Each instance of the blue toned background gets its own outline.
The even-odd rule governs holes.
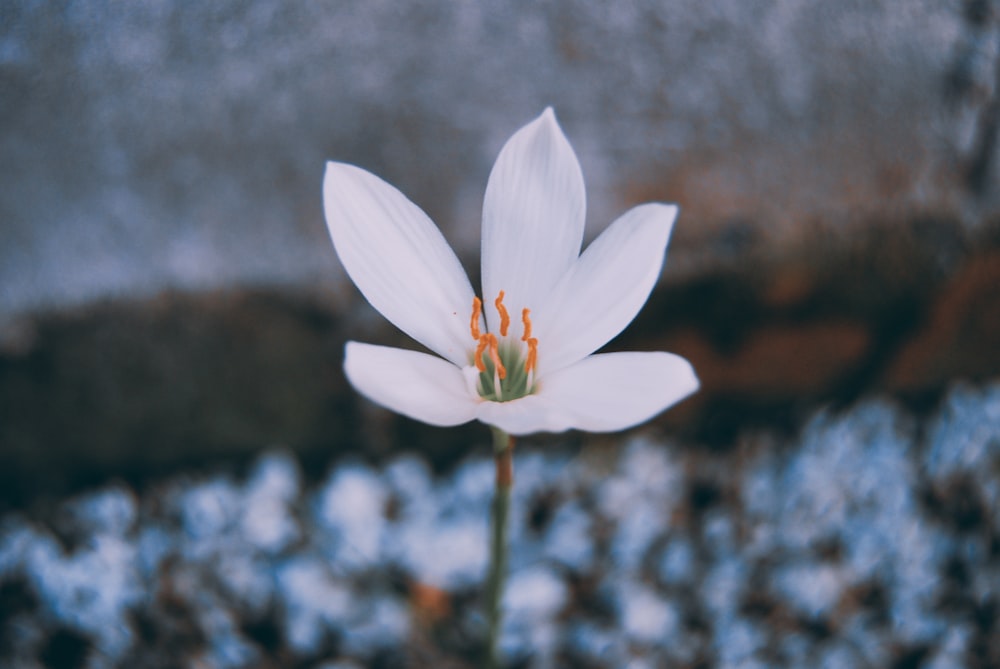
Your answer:
[[[644,3],[488,3],[402,3],[144,2],[122,6],[86,1],[61,3],[7,2],[0,15],[0,179],[0,313],[84,302],[105,296],[252,284],[289,284],[333,290],[340,275],[322,224],[319,185],[325,159],[355,162],[385,177],[422,205],[467,255],[475,250],[484,179],[503,140],[548,105],[554,106],[581,159],[589,188],[592,232],[633,202],[649,199],[679,200],[685,209],[672,264],[697,269],[715,249],[705,243],[722,226],[750,226],[774,250],[798,241],[826,222],[836,229],[859,217],[934,211],[973,225],[997,210],[995,138],[995,7],[989,2],[841,3],[833,6],[802,2]]]

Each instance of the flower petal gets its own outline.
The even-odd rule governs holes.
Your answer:
[[[479,405],[476,417],[484,423],[495,426],[510,434],[518,436],[541,432],[562,432],[574,427],[573,416],[558,405],[554,405],[541,395],[530,395],[523,398],[507,402],[484,402]]]
[[[538,396],[545,399],[549,411],[560,419],[565,416],[574,428],[592,432],[607,432],[621,430],[644,422],[699,389],[699,382],[690,364],[678,355],[662,352],[623,352],[595,355],[550,375],[543,380]]]
[[[409,336],[458,365],[466,364],[472,342],[468,324],[474,293],[464,269],[438,229],[427,215],[396,189],[371,173],[352,165],[328,162],[324,179],[324,204],[327,223],[336,252],[348,274],[371,305]]]
[[[469,393],[461,370],[445,360],[425,353],[350,341],[346,344],[344,367],[348,379],[356,389],[371,400],[385,407],[414,419],[437,426],[452,426],[467,422],[476,417],[478,400]]]
[[[623,330],[634,318],[646,301],[661,272],[666,246],[678,211],[677,206],[653,203],[633,208],[610,225],[585,251],[552,291],[541,307],[532,311],[534,333],[539,343],[538,363],[540,376],[579,361],[602,346]]]
[[[548,107],[539,117],[516,132],[502,149],[490,175],[484,199],[482,234],[482,280],[485,303],[490,305],[501,289],[505,292],[505,304],[512,314],[519,314],[522,307],[537,308],[536,302],[548,292],[578,257],[583,236],[586,200],[583,178],[577,158],[557,122],[553,110]],[[498,317],[494,309],[486,308],[487,318],[491,331],[497,332]]]

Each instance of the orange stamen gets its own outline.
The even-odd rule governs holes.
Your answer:
[[[537,348],[538,340],[532,337],[526,339],[528,346],[528,351],[525,366],[525,372],[529,373],[537,367]]]
[[[486,372],[486,367],[483,358],[483,353],[489,345],[489,335],[480,336],[474,358],[476,368],[481,372]]]
[[[506,336],[509,327],[510,319],[508,312],[502,302],[505,294],[503,290],[501,290],[496,298],[495,303],[496,308],[499,313],[501,321],[499,330],[501,336]]]
[[[522,311],[522,320],[524,328],[524,333],[521,340],[526,342],[531,339],[532,326],[531,321],[529,315],[531,310],[525,307]]]
[[[470,321],[470,328],[473,339],[480,340],[481,336],[479,325],[482,307],[482,303],[479,297],[474,297],[473,302],[472,313]],[[481,349],[477,355],[477,360],[482,351]]]
[[[489,355],[494,364],[496,372],[500,379],[505,379],[506,375],[506,371],[504,366],[501,361],[498,350],[498,341],[495,335],[491,334],[488,334],[483,337],[488,341],[489,347]]]

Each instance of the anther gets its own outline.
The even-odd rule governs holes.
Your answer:
[[[538,342],[537,338],[530,337],[526,339],[528,347],[528,351],[525,364],[525,372],[530,373],[537,367],[537,346]]]
[[[502,302],[505,294],[503,290],[501,290],[498,295],[495,301],[495,306],[500,316],[501,321],[499,330],[501,336],[506,336],[509,327],[510,319],[508,312]]]
[[[489,355],[494,365],[495,371],[501,380],[506,378],[506,370],[500,358],[498,348],[498,341],[495,335],[492,334],[488,334],[483,337],[488,341],[489,349]]]
[[[530,309],[524,308],[522,311],[522,320],[524,328],[524,333],[522,337],[522,341],[528,342],[531,337],[532,327],[530,317]]]
[[[489,335],[480,336],[474,358],[476,368],[481,372],[487,371],[483,358],[483,354],[489,345]]]
[[[474,297],[473,302],[472,313],[470,321],[470,328],[473,339],[480,340],[481,334],[479,327],[479,323],[482,307],[482,303],[479,297]],[[479,357],[477,353],[477,358]]]

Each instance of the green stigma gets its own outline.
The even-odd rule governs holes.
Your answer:
[[[480,372],[477,387],[478,394],[486,400],[501,402],[516,400],[531,394],[535,391],[534,374],[528,371],[520,343],[516,341],[500,341],[497,350],[501,365],[505,371],[505,377],[500,379],[496,372],[496,367],[489,351],[485,350],[481,353],[484,370]],[[499,388],[495,385],[499,380]]]

